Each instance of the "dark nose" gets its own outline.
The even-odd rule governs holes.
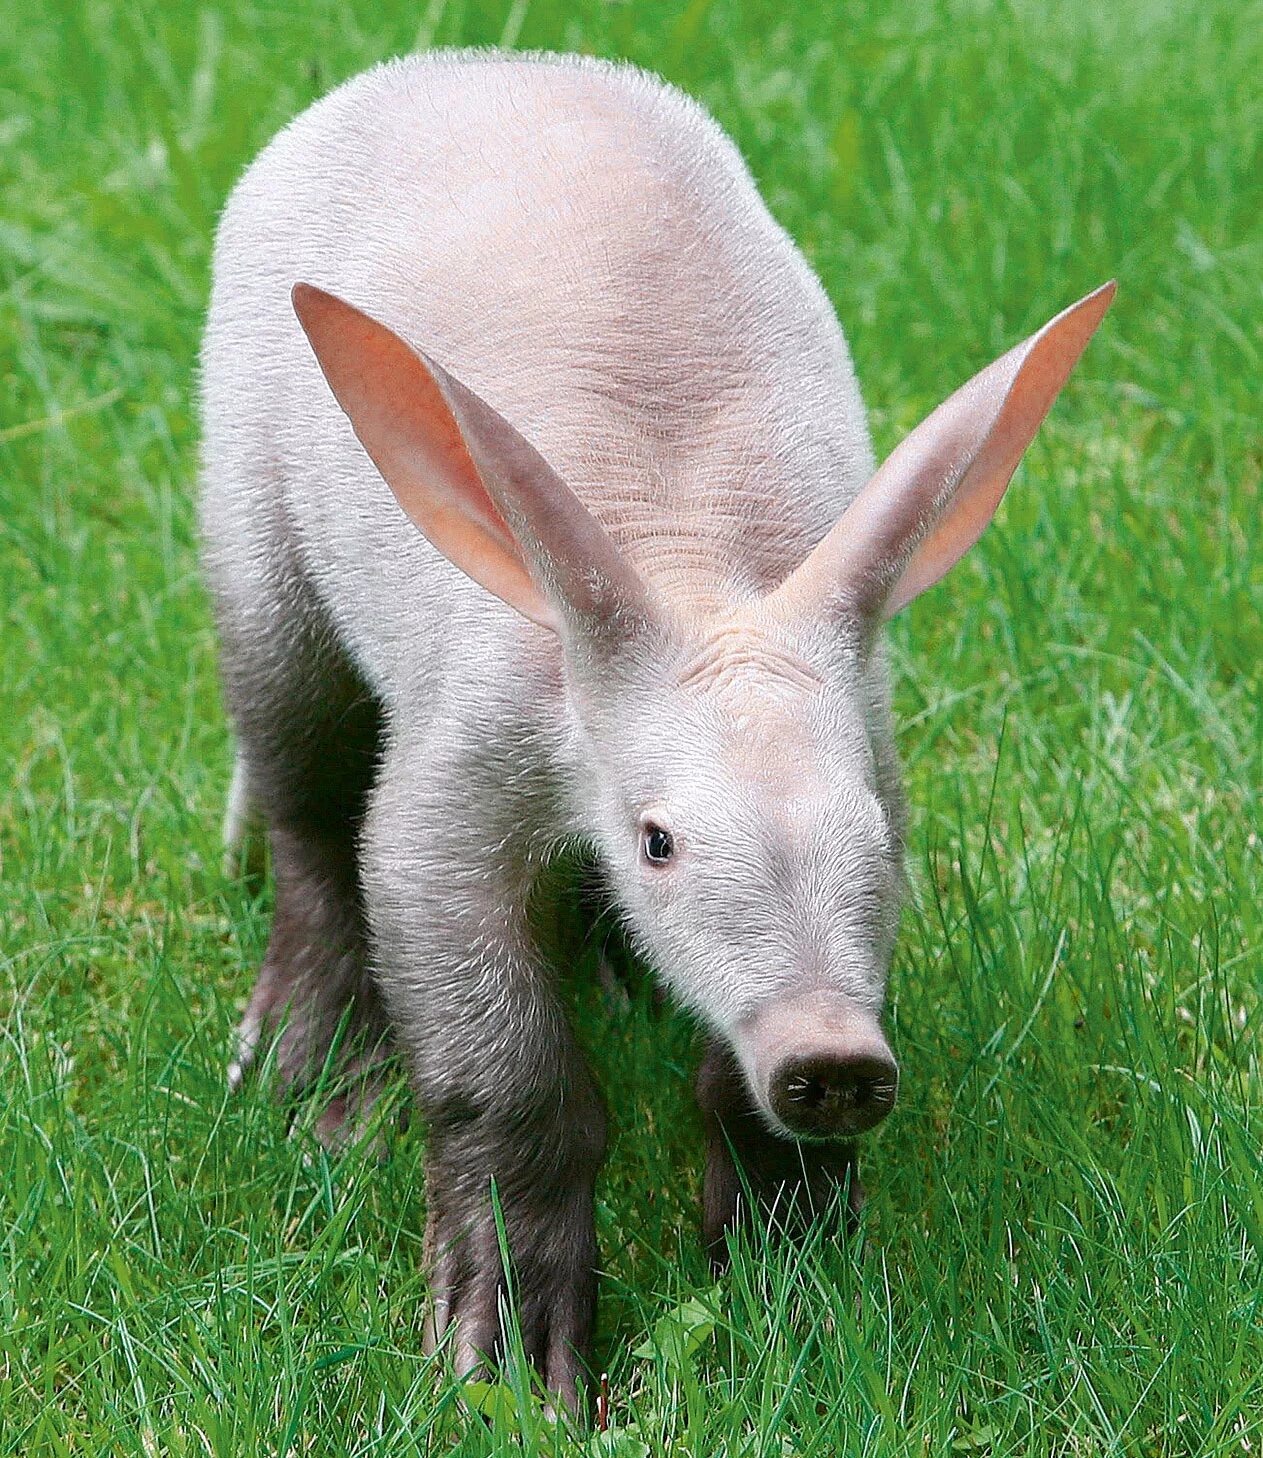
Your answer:
[[[894,1107],[898,1080],[897,1067],[891,1055],[874,1047],[850,1052],[817,1053],[786,1058],[770,1075],[768,1093],[774,1115],[796,1136],[808,1138],[838,1138],[856,1135],[877,1125]]]
[[[791,1138],[844,1139],[859,1135],[887,1116],[895,1102],[898,1080],[897,1065],[873,1009],[826,987],[805,993],[773,998],[741,1022],[734,1031],[733,1044],[754,1098],[783,1133]]]

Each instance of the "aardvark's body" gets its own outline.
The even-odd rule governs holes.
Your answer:
[[[495,1348],[502,1269],[487,1195],[494,1176],[504,1209],[528,1353],[554,1387],[571,1397],[593,1310],[592,1182],[604,1148],[601,1106],[532,942],[524,910],[537,870],[563,841],[589,842],[643,952],[713,1036],[699,1086],[708,1119],[707,1235],[715,1241],[738,1208],[733,1149],[763,1200],[804,1182],[814,1197],[847,1168],[850,1139],[892,1106],[896,1070],[878,1023],[898,911],[901,811],[879,640],[880,621],[943,574],[985,526],[1025,446],[1109,302],[1101,290],[987,369],[916,430],[876,475],[847,345],[819,283],[765,208],[733,147],[694,104],[639,72],[575,60],[448,55],[393,64],[358,78],[309,110],[267,148],[234,191],[220,228],[204,357],[204,530],[244,793],[268,824],[277,887],[273,935],[243,1026],[239,1070],[278,1027],[277,1069],[290,1085],[320,1069],[343,1022],[345,1056],[370,1065],[386,1028],[406,1054],[428,1126],[429,1230],[437,1334],[454,1322],[458,1362]],[[323,1114],[327,1134],[355,1111],[342,1097]]]

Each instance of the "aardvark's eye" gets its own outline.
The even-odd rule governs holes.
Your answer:
[[[649,822],[643,826],[641,843],[644,857],[651,865],[663,865],[670,861],[674,852],[674,845],[671,833],[659,825]]]

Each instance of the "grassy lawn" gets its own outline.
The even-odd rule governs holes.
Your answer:
[[[752,1454],[1254,1454],[1263,1452],[1263,538],[1259,441],[1263,251],[1263,11],[1255,0],[881,4],[648,0],[334,0],[189,8],[142,0],[50,0],[10,11],[0,75],[0,1449],[30,1454]],[[419,1354],[422,1132],[397,1138],[390,1158],[310,1156],[264,1088],[224,1093],[230,1034],[265,943],[270,893],[221,874],[216,835],[231,759],[193,541],[195,360],[215,212],[242,166],[279,125],[335,81],[417,45],[498,42],[628,56],[704,98],[746,153],[774,209],[819,268],[851,338],[881,452],[971,371],[1099,281],[1117,275],[1120,297],[977,553],[893,627],[900,733],[912,807],[909,905],[894,973],[890,1025],[904,1073],[901,1106],[869,1145],[863,1238],[789,1254],[742,1246],[730,1275],[711,1283],[698,1233],[699,1133],[690,1100],[691,1030],[641,989],[622,1010],[581,979],[575,1006],[612,1107],[614,1144],[597,1199],[604,1278],[598,1358],[609,1370],[615,1430],[599,1443],[558,1432],[502,1391],[489,1424],[469,1417],[448,1374]]]

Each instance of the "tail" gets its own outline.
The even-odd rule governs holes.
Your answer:
[[[234,876],[240,872],[242,852],[254,819],[250,800],[247,768],[243,754],[238,750],[235,758],[222,827],[223,866],[225,875]]]

